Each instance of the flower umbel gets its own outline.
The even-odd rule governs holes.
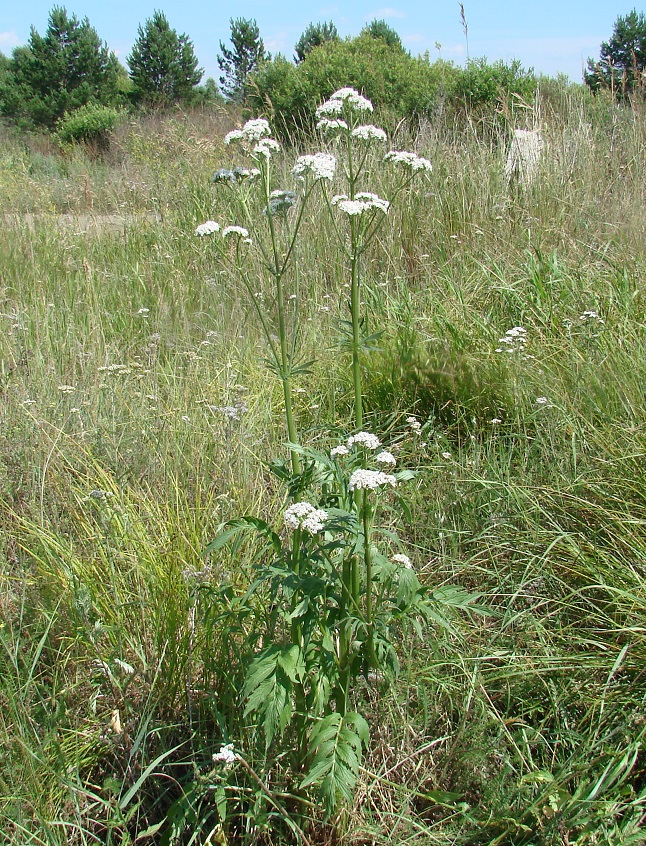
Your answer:
[[[216,233],[220,230],[220,226],[216,221],[209,220],[197,226],[195,230],[195,235],[201,237],[209,235]]]
[[[378,471],[363,469],[358,469],[353,472],[350,478],[349,487],[350,491],[363,489],[374,490],[389,485],[393,487],[397,487],[397,481],[395,476]]]
[[[389,162],[413,172],[421,172],[432,173],[432,165],[429,160],[414,153],[405,151],[390,151],[384,156],[384,161]]]
[[[303,177],[310,174],[315,180],[324,179],[333,179],[336,166],[336,158],[330,154],[319,152],[315,154],[299,156],[291,172],[296,176]]]
[[[377,436],[371,433],[363,431],[349,437],[347,442],[348,448],[355,444],[359,444],[370,450],[376,450],[381,444]]]
[[[212,759],[215,762],[222,762],[227,766],[231,766],[239,757],[234,751],[233,743],[228,743],[230,744],[223,745],[218,752],[213,754]]]
[[[314,536],[324,530],[324,523],[328,518],[328,512],[322,509],[318,509],[307,501],[294,504],[287,509],[284,514],[284,521],[287,528],[291,530],[300,529]]]

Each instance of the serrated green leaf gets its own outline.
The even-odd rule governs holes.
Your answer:
[[[362,747],[367,745],[369,738],[368,724],[358,713],[352,712],[344,715],[335,712],[328,715],[316,723],[311,732],[310,737],[312,760],[308,773],[300,786],[305,787],[318,784],[320,797],[324,805],[328,818],[341,801],[349,804],[352,800],[362,755]]]

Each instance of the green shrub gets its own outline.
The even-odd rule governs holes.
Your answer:
[[[455,88],[455,96],[471,109],[479,107],[495,105],[501,100],[507,102],[515,95],[529,102],[534,96],[537,84],[537,79],[532,69],[528,70],[524,69],[519,60],[514,60],[509,64],[499,60],[491,64],[484,58],[468,60],[465,68],[460,70],[457,76]]]
[[[337,89],[347,86],[356,88],[376,105],[382,125],[393,128],[401,118],[412,119],[433,114],[441,98],[451,91],[457,70],[452,64],[440,61],[431,64],[427,57],[414,57],[382,40],[366,35],[341,41],[329,41],[311,50],[302,62],[296,66],[279,54],[254,74],[250,85],[249,104],[255,112],[269,115],[276,130],[283,136],[314,128],[316,107]]]
[[[56,133],[58,140],[65,144],[78,143],[84,143],[95,146],[99,149],[104,150],[108,148],[110,135],[119,121],[121,114],[119,110],[94,103],[89,103],[71,112],[66,112],[58,124]]]

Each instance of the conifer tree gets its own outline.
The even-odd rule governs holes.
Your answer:
[[[338,41],[339,37],[337,29],[334,23],[330,21],[322,23],[310,23],[295,45],[295,59],[296,63],[302,62],[310,51],[328,41]]]
[[[87,18],[80,22],[75,15],[69,16],[63,7],[54,7],[50,13],[46,33],[42,37],[32,25],[27,45],[15,49],[9,71],[15,96],[12,100],[16,114],[12,115],[52,128],[65,112],[73,110],[91,101],[106,105],[114,104],[119,99],[119,64],[116,57],[101,40]]]
[[[256,70],[266,61],[270,61],[270,56],[266,53],[257,22],[252,19],[239,18],[230,20],[232,49],[228,48],[220,41],[221,55],[218,55],[218,64],[224,75],[220,79],[223,92],[230,101],[238,103],[243,102],[245,98],[245,87],[248,76]]]
[[[191,100],[204,72],[198,65],[192,42],[186,34],[178,35],[162,12],[156,10],[152,17],[138,28],[138,37],[127,60],[130,70],[130,76],[133,86],[132,96],[135,101],[163,107]]]
[[[594,92],[603,87],[609,88],[622,97],[636,89],[641,89],[646,96],[646,16],[634,10],[625,16],[619,16],[615,22],[611,40],[602,43],[598,63],[589,58],[585,81]]]

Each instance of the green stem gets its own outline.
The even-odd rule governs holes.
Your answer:
[[[358,236],[357,231],[359,224],[353,217],[351,223],[352,252],[351,261],[351,270],[352,274],[351,285],[351,313],[353,338],[352,343],[352,366],[354,397],[355,427],[358,432],[363,428],[362,386],[361,376],[360,357],[361,330],[360,323],[360,274],[358,248]]]
[[[269,166],[262,167],[267,214],[273,255],[273,273],[276,285],[276,294],[278,314],[278,322],[280,350],[280,376],[283,387],[284,402],[289,441],[293,444],[298,444],[298,435],[293,412],[291,388],[291,364],[288,348],[286,327],[284,289],[282,280],[284,267],[281,263],[278,241],[273,216],[269,213],[270,183],[268,170]],[[294,475],[299,475],[301,471],[300,457],[294,450],[290,449],[292,468]]]
[[[362,510],[364,541],[364,557],[366,580],[365,613],[365,619],[368,637],[368,655],[371,666],[376,667],[376,661],[374,643],[373,600],[372,589],[372,565],[371,542],[371,509],[367,490],[363,490],[362,503]]]

